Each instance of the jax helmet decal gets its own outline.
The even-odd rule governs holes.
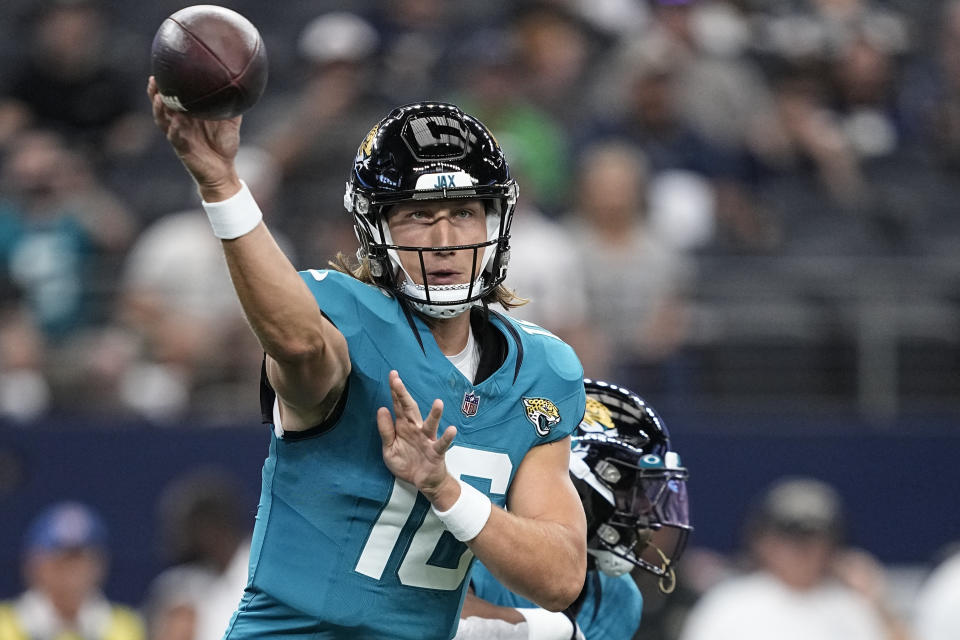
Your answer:
[[[450,317],[458,315],[492,293],[505,278],[509,254],[509,232],[518,194],[517,184],[511,177],[505,157],[495,139],[482,123],[450,103],[425,102],[400,106],[372,128],[359,147],[344,195],[344,206],[354,217],[354,229],[360,243],[358,258],[369,260],[370,272],[376,283],[411,303],[414,308],[433,317]],[[405,201],[459,199],[483,199],[486,208],[487,238],[485,242],[451,247],[425,247],[399,246],[393,242],[386,220],[390,207]],[[420,259],[422,282],[427,283],[422,254],[442,250],[473,251],[475,266],[468,283],[437,285],[417,284],[401,265],[399,251],[416,252]]]

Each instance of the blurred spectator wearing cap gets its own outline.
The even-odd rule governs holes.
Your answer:
[[[89,507],[78,502],[64,502],[53,505],[41,513],[29,526],[25,539],[23,569],[27,590],[15,600],[0,604],[0,640],[142,640],[145,636],[143,625],[138,615],[131,610],[108,601],[100,590],[107,576],[107,530],[100,516]]]
[[[747,552],[754,566],[750,573],[729,578],[708,589],[691,611],[681,633],[681,640],[743,640],[776,638],[780,640],[888,640],[905,638],[902,626],[882,608],[882,570],[870,574],[870,580],[860,580],[871,570],[877,570],[880,566],[862,551],[848,557],[843,547],[845,520],[840,496],[832,486],[813,478],[787,477],[776,481],[759,496],[747,518],[745,529]]]
[[[324,13],[311,21],[301,30],[297,45],[305,78],[299,88],[274,102],[261,105],[251,116],[269,124],[255,137],[263,149],[274,158],[282,178],[277,205],[278,225],[296,243],[317,243],[295,245],[297,255],[310,264],[333,257],[333,247],[342,246],[338,233],[353,239],[348,217],[341,215],[344,178],[341,162],[344,157],[354,157],[357,143],[369,128],[369,122],[377,122],[385,107],[378,91],[375,62],[381,38],[372,24],[358,14],[342,11]]]

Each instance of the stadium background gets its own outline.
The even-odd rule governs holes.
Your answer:
[[[644,262],[614,293],[624,298],[661,296],[682,307],[683,329],[611,351],[583,335],[619,331],[617,296],[597,299],[588,288],[579,311],[564,312],[566,297],[534,319],[583,348],[590,373],[636,388],[664,415],[690,469],[696,545],[734,553],[745,506],[758,487],[783,474],[809,474],[833,482],[848,503],[851,539],[891,567],[914,567],[914,579],[960,531],[955,495],[960,477],[953,459],[960,448],[960,300],[958,136],[951,109],[960,109],[960,73],[953,67],[960,29],[946,17],[947,2],[770,1],[482,3],[285,1],[280,4],[252,1],[222,3],[247,15],[263,32],[271,63],[267,95],[245,120],[246,166],[270,189],[266,214],[300,267],[317,266],[353,240],[338,195],[353,149],[384,106],[424,97],[458,100],[484,108],[499,99],[515,108],[503,131],[484,117],[515,156],[525,198],[572,248],[585,245],[578,193],[592,145],[612,138],[644,152],[648,188],[657,176],[679,177],[669,203],[707,200],[676,225],[655,229],[685,267],[652,285]],[[150,41],[158,23],[184,3],[5,1],[0,12],[0,245],[3,319],[0,346],[0,597],[16,593],[21,531],[40,507],[65,497],[86,500],[104,512],[113,535],[109,596],[135,605],[164,563],[157,534],[156,500],[164,486],[180,473],[206,464],[228,468],[245,480],[252,515],[268,436],[256,419],[257,353],[225,303],[193,342],[180,341],[188,326],[172,323],[175,340],[156,330],[131,271],[133,248],[153,222],[198,205],[188,179],[152,126],[143,93]],[[83,7],[104,38],[78,41],[107,77],[99,122],[70,107],[71,92],[53,95],[63,113],[23,119],[34,99],[22,79],[41,47],[36,25],[62,7]],[[55,251],[49,269],[24,268],[19,222],[49,206],[48,193],[24,188],[21,152],[56,150],[43,186],[67,203],[75,195],[98,196],[78,218],[95,229],[93,248],[79,252],[78,282],[51,289],[51,273],[72,271]],[[617,91],[653,79],[704,88],[667,106],[675,137],[657,138],[654,125],[624,108],[634,98]],[[308,39],[304,27],[329,11],[351,11],[369,22],[333,22],[352,36],[342,43],[320,28]],[[315,131],[302,131],[321,151],[297,149],[289,129],[304,113],[333,118]],[[44,317],[44,301],[61,300],[72,285],[83,291],[66,315]],[[755,140],[759,130],[787,140],[777,151]],[[198,358],[177,351],[196,344],[220,346]],[[596,253],[585,257],[586,271],[609,268]],[[559,252],[539,246],[548,272]],[[321,91],[342,86],[346,107]],[[336,75],[336,68],[363,80],[355,88]],[[807,137],[813,121],[828,140]],[[681,41],[660,47],[665,31]],[[842,20],[824,9],[849,8]],[[811,104],[816,118],[796,116]]]

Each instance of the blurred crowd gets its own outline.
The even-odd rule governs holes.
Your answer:
[[[727,266],[748,258],[753,279],[768,277],[798,258],[828,271],[814,282],[842,286],[849,281],[831,260],[952,259],[960,237],[955,207],[960,184],[960,1],[886,2],[879,0],[494,0],[480,5],[433,0],[285,1],[283,12],[253,0],[222,3],[247,15],[262,31],[271,61],[267,93],[245,117],[241,169],[295,266],[322,268],[338,249],[350,253],[356,242],[341,202],[346,174],[358,144],[371,124],[397,104],[425,99],[454,101],[489,125],[503,145],[522,189],[513,231],[511,286],[532,302],[515,312],[572,342],[592,377],[616,379],[662,402],[703,392],[707,371],[728,357],[695,351],[722,328],[698,303],[711,295],[736,298],[755,283],[729,277]],[[0,16],[0,334],[0,415],[23,422],[58,413],[128,416],[166,423],[188,415],[216,423],[254,417],[260,353],[235,302],[218,247],[200,211],[196,191],[151,122],[145,95],[151,37],[162,19],[183,4],[163,1],[145,8],[110,0],[9,0]],[[818,327],[817,319],[765,297],[728,322],[733,331],[753,331],[760,316],[788,336],[801,338]],[[927,300],[909,305],[932,335],[956,347],[955,317]],[[826,291],[782,290],[780,280],[764,280],[768,296],[820,300]],[[834,348],[827,369],[852,356]],[[873,319],[842,307],[831,314]]]
[[[688,549],[678,566],[676,589],[666,593],[657,588],[657,577],[638,569],[632,575],[643,595],[643,614],[635,640],[808,640],[955,640],[960,632],[960,553],[946,554],[933,567],[923,567],[916,582],[898,591],[890,571],[851,538],[843,500],[834,486],[810,476],[781,476],[752,496],[743,517],[741,549],[727,556],[699,546]],[[56,503],[40,510],[24,534],[21,554],[23,592],[0,595],[0,640],[209,640],[221,637],[240,598],[247,578],[250,521],[236,477],[218,468],[201,468],[174,479],[164,490],[158,506],[156,524],[162,535],[162,570],[151,579],[144,595],[122,593],[109,600],[104,591],[109,574],[112,543],[106,523],[95,507],[74,501]],[[138,553],[150,554],[157,550],[141,548]]]

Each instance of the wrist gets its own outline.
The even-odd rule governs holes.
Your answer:
[[[492,512],[492,503],[487,495],[461,480],[456,480],[460,488],[460,494],[450,508],[444,511],[439,510],[435,503],[432,507],[432,511],[441,521],[446,529],[459,541],[468,542],[477,537],[488,521]]]
[[[231,240],[247,234],[258,226],[262,219],[262,213],[246,184],[240,181],[240,187],[238,191],[226,199],[218,201],[203,201],[202,205],[209,219],[214,235],[222,240]]]
[[[417,488],[431,503],[434,508],[439,511],[444,511],[453,506],[460,496],[461,492],[460,482],[447,472],[441,480],[437,484],[433,485],[428,484]]]
[[[207,203],[212,203],[226,200],[237,194],[242,189],[242,183],[236,173],[232,173],[220,180],[211,181],[197,182],[198,191],[203,201]]]

